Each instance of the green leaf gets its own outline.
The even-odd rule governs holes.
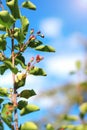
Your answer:
[[[1,64],[3,65],[0,65],[0,73],[2,76],[7,69],[8,69],[6,65],[5,64]]]
[[[12,15],[10,15],[8,11],[4,10],[5,11],[0,11],[0,24],[7,28],[9,28],[14,24],[15,20]]]
[[[72,115],[64,115],[63,118],[64,120],[71,121],[77,121],[78,120],[78,116]]]
[[[28,103],[28,102],[24,100],[20,100],[18,103],[18,109],[20,110],[25,107]]]
[[[15,66],[14,68],[12,62],[8,59],[6,59],[3,61],[8,68],[14,73],[17,74],[18,70]]]
[[[41,45],[37,47],[36,46],[35,50],[46,52],[55,52],[55,49],[53,47],[45,45]]]
[[[1,24],[0,25],[0,30],[2,31],[6,31],[6,27]]]
[[[20,54],[20,55],[16,57],[15,62],[16,65],[20,64],[23,69],[26,69],[26,66],[24,57]]]
[[[18,74],[15,80],[15,85],[16,89],[17,89],[25,85],[26,77],[26,75],[24,74]]]
[[[22,116],[30,113],[33,112],[40,110],[38,106],[30,104],[26,105],[20,112],[21,117]]]
[[[87,124],[83,124],[85,125],[80,125],[76,126],[74,130],[86,130],[87,128]],[[72,128],[72,130],[73,130],[73,129]]]
[[[21,129],[19,130],[38,130],[38,128],[36,124],[32,122],[27,122],[21,125]]]
[[[5,49],[6,51],[6,41],[2,36],[1,34],[0,39],[0,50],[4,51]]]
[[[7,0],[7,2],[6,3],[10,10],[14,18],[16,19],[20,18],[20,13],[18,5],[18,0],[9,0],[11,1]]]
[[[82,120],[84,119],[85,114],[81,112],[80,113],[79,115]]]
[[[20,97],[26,98],[27,99],[31,97],[32,96],[36,95],[37,94],[33,91],[35,90],[24,90],[20,93]]]
[[[73,125],[64,125],[60,128],[63,129],[61,128],[68,130],[75,130],[75,126]]]
[[[28,47],[34,48],[44,43],[40,42],[42,41],[36,40],[31,40],[28,45]]]
[[[80,109],[81,113],[86,114],[87,112],[87,103],[83,103],[80,107]]]
[[[7,98],[8,94],[8,89],[3,87],[0,87],[0,96],[4,97],[5,95]]]
[[[47,74],[46,73],[42,68],[34,67],[35,68],[31,68],[29,72],[29,74],[35,75],[38,76],[46,76]]]
[[[3,104],[3,107],[1,113],[1,117],[6,124],[11,128],[12,126],[12,122],[13,118],[12,120],[12,114],[13,110],[9,110],[11,106],[12,108],[13,106],[13,105],[9,103],[7,104]]]
[[[76,61],[76,66],[77,70],[80,70],[81,68],[81,63],[78,59],[78,61]]]
[[[21,16],[21,18],[22,30],[24,34],[25,35],[26,35],[28,31],[29,23],[28,19],[24,16]]]
[[[23,32],[21,28],[14,28],[14,38],[20,43],[22,43],[25,39],[24,33]]]
[[[0,104],[5,100],[2,98],[0,98]]]
[[[53,126],[49,123],[49,124],[46,125],[46,130],[54,130]]]
[[[29,9],[36,10],[36,6],[31,2],[29,1],[24,2],[22,3],[22,7]]]

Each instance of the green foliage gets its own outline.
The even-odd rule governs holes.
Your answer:
[[[4,37],[2,36],[4,35],[0,35],[0,50],[4,51],[5,49],[6,51],[6,41]]]
[[[22,126],[21,124],[20,130],[38,130],[38,128],[36,124],[32,122],[28,122],[24,123]]]
[[[63,118],[64,120],[71,121],[77,121],[78,120],[78,116],[72,115],[64,115]]]
[[[12,114],[14,109],[12,104],[8,103],[9,104],[4,104],[1,112],[1,116],[4,122],[11,128],[12,128],[12,123],[13,119],[12,118]]]
[[[40,110],[38,106],[30,104],[29,104],[24,107],[23,108],[22,110],[21,108],[20,115],[22,116],[26,114],[28,114],[32,112],[34,112]]]
[[[18,0],[10,0],[12,1],[6,0],[7,2],[6,3],[9,8],[11,12],[11,13],[15,19],[21,18],[20,17],[20,13],[18,5]]]
[[[29,72],[29,74],[30,74],[38,76],[46,76],[47,75],[45,71],[43,69],[36,67],[32,68],[31,68]]]
[[[77,70],[80,70],[81,68],[81,63],[78,59],[78,61],[76,61],[76,66]]]
[[[6,65],[5,64],[1,64],[0,67],[0,75],[3,75],[6,70],[8,69]]]
[[[0,14],[0,24],[5,27],[9,29],[14,23],[15,21],[14,17],[10,14],[9,13],[8,11],[4,10],[5,11],[1,11]]]
[[[40,42],[42,41],[36,40],[31,40],[28,46],[29,47],[34,48],[44,43]]]
[[[16,89],[17,89],[25,85],[26,77],[26,75],[21,73],[19,74],[18,74],[15,80],[15,85]]]
[[[17,65],[20,64],[23,69],[26,69],[25,58],[21,55],[23,54],[21,54],[17,56],[15,60],[15,64]]]
[[[20,110],[28,104],[28,102],[24,100],[20,100],[18,103],[18,109]]]
[[[37,39],[37,37],[44,38],[44,35],[39,31],[35,34],[34,35],[34,30],[32,28],[29,35],[27,41],[26,38],[29,28],[29,21],[27,17],[21,14],[21,11],[18,4],[18,0],[6,0],[6,6],[10,9],[8,10],[7,10],[3,8],[0,12],[0,30],[5,32],[0,35],[0,75],[2,75],[6,72],[5,71],[9,69],[11,71],[13,80],[13,86],[9,89],[0,87],[0,104],[1,110],[0,125],[0,129],[3,130],[4,130],[3,123],[4,122],[6,123],[8,127],[12,129],[12,130],[17,129],[18,126],[14,125],[17,124],[18,124],[18,120],[16,116],[14,116],[14,114],[18,115],[17,111],[18,113],[17,109],[19,109],[21,117],[22,116],[39,110],[39,107],[35,105],[29,104],[28,103],[29,98],[36,95],[35,91],[33,89],[29,90],[30,89],[25,89],[24,87],[26,82],[26,79],[28,75],[42,76],[46,76],[47,75],[45,71],[41,68],[36,67],[35,64],[41,62],[39,61],[43,60],[43,56],[37,55],[35,59],[32,56],[31,60],[26,63],[26,59],[23,54],[25,51],[25,50],[29,48],[34,49],[39,51],[48,52],[55,52],[55,50],[53,47],[46,45],[42,45],[43,43],[41,40]],[[19,129],[22,130],[38,130],[38,129],[37,125],[32,122],[27,122],[22,125],[21,125]],[[32,10],[36,10],[36,5],[35,5],[29,0],[22,2],[22,7]],[[48,124],[47,126],[47,130],[53,130],[53,128],[52,126]],[[21,27],[16,27],[17,20],[19,20],[20,26]],[[24,88],[24,89],[23,89],[19,94],[18,89],[22,87]],[[12,44],[8,43],[8,38],[10,39],[11,43]],[[0,8],[2,3],[3,2],[0,2]],[[10,54],[6,55],[8,51],[8,53]],[[9,100],[5,100],[5,98],[7,99]],[[8,50],[9,47],[9,52]]]
[[[0,87],[0,96],[5,97],[6,97],[10,94],[8,94],[8,89],[3,87]]]
[[[27,33],[29,25],[29,21],[28,20],[25,16],[21,16],[21,18],[22,30],[25,36]]]
[[[47,124],[46,126],[46,130],[54,130],[53,126],[51,124]]]
[[[22,3],[22,7],[29,9],[36,10],[36,6],[31,2],[29,1],[24,2]]]
[[[37,94],[33,91],[35,90],[24,90],[20,93],[20,97],[26,98],[27,99]]]
[[[46,52],[55,52],[55,49],[53,47],[45,45],[41,45],[39,46],[38,46],[34,49],[36,50]]]
[[[83,103],[80,107],[80,109],[81,113],[86,114],[87,112],[87,103]]]
[[[18,73],[18,69],[17,68],[13,66],[12,62],[8,59],[6,59],[3,61],[4,63],[7,67],[9,69],[14,73],[17,74]]]

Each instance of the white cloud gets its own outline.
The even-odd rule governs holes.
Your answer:
[[[45,37],[50,37],[54,38],[60,35],[61,33],[62,27],[62,23],[61,19],[53,18],[48,18],[43,20],[42,20],[40,24],[40,28],[41,30],[44,34],[45,35],[47,36]]]
[[[45,80],[44,82],[45,78],[46,77],[37,76],[29,75],[26,80],[26,86],[25,87],[30,89],[34,89],[36,93],[37,93],[42,90],[43,86],[44,88],[44,84]]]
[[[12,78],[12,74],[8,72],[8,73],[3,74],[5,75],[0,76],[0,86],[2,86],[11,87],[13,83]]]
[[[75,72],[76,68],[75,63],[77,60],[82,60],[82,56],[80,55],[75,55],[71,56],[67,55],[69,56],[58,56],[52,57],[46,60],[48,61],[44,62],[46,63],[45,66],[47,67],[48,73],[49,73],[55,76],[65,76],[66,74],[66,77],[69,73],[70,72],[74,70]]]

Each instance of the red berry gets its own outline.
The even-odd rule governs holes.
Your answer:
[[[36,61],[37,63],[41,61],[41,59],[42,61],[44,57],[43,57],[39,55],[36,56]]]
[[[31,40],[35,40],[37,38],[33,35],[31,35],[29,39],[31,42]]]

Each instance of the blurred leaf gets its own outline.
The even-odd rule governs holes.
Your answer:
[[[0,98],[0,104],[5,100],[2,98]]]
[[[31,40],[28,45],[28,47],[34,48],[44,43],[40,42],[42,41],[36,40]]]
[[[35,68],[31,68],[29,72],[29,74],[35,75],[38,76],[46,76],[47,74],[46,73],[42,68],[34,67]]]
[[[21,54],[17,56],[15,60],[15,64],[18,65],[16,64],[20,64],[23,69],[26,69],[25,60],[23,56],[21,55],[23,54]]]
[[[14,37],[18,42],[19,43],[21,44],[25,39],[25,36],[21,28],[14,28]]]
[[[18,109],[20,109],[20,110],[28,104],[28,102],[24,100],[20,100],[18,103]]]
[[[17,85],[15,85],[17,89],[25,85],[25,81],[26,79],[24,77],[23,79],[15,83]]]
[[[28,19],[25,17],[25,16],[21,16],[21,18],[22,30],[24,34],[25,36],[28,31],[29,23]]]
[[[6,51],[6,41],[2,36],[1,34],[0,36],[0,50],[4,51],[5,49]]]
[[[24,90],[20,93],[20,97],[26,98],[27,99],[31,97],[32,96],[36,95],[37,94],[33,91],[35,90]]]
[[[80,107],[80,109],[81,113],[86,114],[87,112],[87,103],[83,103]]]
[[[7,2],[6,3],[10,10],[14,18],[16,19],[20,18],[20,13],[18,5],[18,0],[9,0],[11,1],[7,0],[6,0]]]
[[[72,115],[63,115],[63,119],[69,121],[77,121],[78,120],[78,116]]]
[[[22,7],[29,9],[36,10],[36,6],[31,2],[29,1],[24,2],[22,3]]]
[[[15,66],[14,68],[12,62],[8,59],[6,59],[3,61],[8,68],[14,73],[17,74],[18,70]]]
[[[27,122],[21,125],[21,129],[19,130],[38,130],[38,128],[36,124],[32,122]]]
[[[7,28],[9,28],[14,24],[15,20],[12,15],[10,15],[8,11],[4,10],[2,11],[0,11],[0,24]]]
[[[11,110],[9,109],[14,107],[13,106],[13,105],[9,103],[8,104],[4,104],[1,112],[1,116],[4,122],[11,128],[12,126],[12,119],[13,121],[12,116],[13,109]]]
[[[2,31],[6,31],[6,27],[1,24],[0,25],[0,30]]]
[[[79,71],[81,68],[81,63],[78,59],[78,61],[76,61],[76,67]]]
[[[75,130],[75,126],[73,125],[64,125],[60,128],[62,129],[63,128],[67,130]]]
[[[6,96],[7,98],[8,94],[8,89],[3,87],[0,87],[0,96],[5,97]]]
[[[1,64],[3,65],[0,65],[0,73],[2,76],[7,69],[8,69],[6,65],[5,64]]]
[[[47,124],[46,126],[46,130],[54,130],[53,126],[51,124]]]
[[[33,112],[40,110],[38,106],[30,104],[26,105],[20,112],[21,117],[22,116],[30,113]]]
[[[39,46],[38,46],[34,49],[36,50],[46,52],[55,52],[55,49],[53,47],[45,45],[41,45]]]
[[[80,112],[80,114],[79,115],[82,120],[84,119],[85,114]]]

